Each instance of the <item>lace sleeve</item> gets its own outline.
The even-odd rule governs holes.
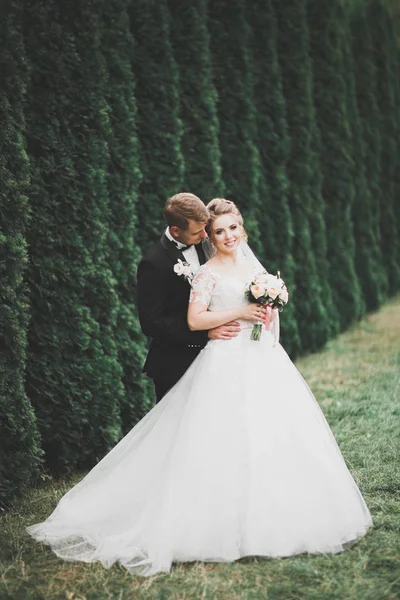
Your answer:
[[[200,268],[193,280],[192,283],[190,296],[189,303],[197,302],[205,306],[209,306],[211,299],[213,290],[215,285],[216,279],[215,275],[208,269]]]

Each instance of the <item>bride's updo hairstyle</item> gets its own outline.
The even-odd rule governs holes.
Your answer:
[[[211,240],[212,236],[212,225],[215,220],[219,217],[225,215],[234,215],[238,217],[238,221],[239,225],[243,228],[243,236],[246,241],[247,239],[247,235],[243,227],[243,218],[240,212],[236,206],[232,201],[222,198],[214,198],[208,203],[207,208],[209,212],[209,219],[205,229]]]

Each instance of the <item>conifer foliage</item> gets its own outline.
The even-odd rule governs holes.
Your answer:
[[[243,211],[249,236],[252,246],[260,258],[264,261],[264,249],[261,236],[266,235],[265,227],[258,224],[258,217],[261,213],[260,208],[267,199],[268,193],[261,168],[261,161],[257,146],[257,126],[253,92],[252,65],[250,43],[250,30],[246,18],[244,0],[217,0],[209,4],[209,25],[212,55],[213,74],[218,96],[218,115],[220,126],[220,140],[222,175],[225,185],[225,194],[227,198],[233,200]]]
[[[310,35],[310,53],[313,61],[314,93],[317,121],[321,135],[321,151],[323,175],[322,187],[324,200],[326,204],[326,219],[329,265],[328,276],[341,329],[345,328],[355,319],[359,318],[363,311],[362,295],[354,264],[355,249],[351,213],[354,197],[354,185],[350,157],[352,152],[351,137],[347,106],[347,92],[345,80],[344,47],[343,33],[345,17],[341,3],[332,3],[327,7],[315,2],[310,2],[308,10],[308,20]]]
[[[107,137],[110,160],[107,177],[107,185],[109,197],[108,230],[109,263],[115,280],[119,303],[115,329],[115,336],[118,353],[118,360],[123,370],[124,392],[121,397],[121,415],[122,427],[124,434],[141,418],[150,407],[153,395],[149,382],[141,374],[141,369],[145,359],[145,342],[141,333],[134,303],[136,269],[140,254],[135,242],[137,234],[137,221],[136,214],[138,190],[141,179],[139,167],[139,152],[136,134],[136,108],[134,78],[131,65],[134,53],[134,48],[127,8],[130,3],[126,0],[111,0],[106,3],[103,18],[102,48],[105,57],[108,76],[106,97],[110,120]]]
[[[36,476],[42,460],[54,473],[89,467],[103,456],[150,408],[154,389],[141,374],[146,345],[135,310],[136,268],[142,251],[158,239],[164,226],[162,212],[167,197],[186,189],[206,200],[221,194],[237,202],[245,217],[250,245],[269,271],[281,270],[292,296],[282,320],[283,344],[291,355],[319,349],[327,340],[400,289],[400,52],[385,1],[342,0],[322,3],[305,0],[125,0],[25,0],[4,0],[0,8],[0,335],[0,503],[7,504]]]
[[[400,182],[400,126],[399,122],[400,106],[400,99],[398,92],[400,82],[397,58],[396,54],[399,46],[388,11],[381,1],[374,0],[368,7],[367,14],[367,19],[371,37],[376,77],[376,98],[379,111],[379,132],[382,140],[381,149],[380,174],[381,201],[380,220],[381,255],[382,263],[380,268],[388,275],[388,291],[391,295],[400,289],[400,197],[396,182]]]
[[[123,391],[121,380],[122,370],[117,360],[117,351],[113,332],[118,312],[118,300],[111,271],[106,264],[107,218],[108,207],[106,181],[108,154],[104,133],[108,126],[106,105],[104,99],[104,64],[100,51],[99,26],[100,2],[95,0],[82,4],[72,0],[61,3],[46,0],[39,5],[33,1],[26,3],[26,44],[32,65],[27,118],[27,143],[32,165],[30,198],[36,212],[29,229],[30,263],[28,278],[31,291],[31,320],[27,377],[27,390],[35,409],[48,464],[55,470],[65,470],[95,462],[118,440],[120,433],[119,405]]]
[[[352,43],[354,60],[355,84],[357,105],[361,123],[363,139],[363,160],[371,202],[366,206],[366,210],[363,214],[369,219],[365,226],[365,231],[369,230],[368,237],[360,238],[363,232],[358,224],[358,244],[364,247],[363,253],[364,257],[358,257],[358,266],[368,309],[376,309],[383,301],[387,294],[388,286],[388,274],[382,260],[382,240],[380,227],[382,211],[386,210],[386,199],[383,194],[381,174],[382,156],[382,133],[380,129],[381,123],[377,98],[377,75],[370,29],[368,25],[365,3],[360,3],[353,13],[351,21]],[[369,252],[369,260],[371,264],[369,270],[374,276],[368,280],[363,272],[362,259],[365,258],[365,252]],[[359,212],[353,215],[354,222],[364,218]]]
[[[363,127],[357,102],[356,79],[355,64],[354,60],[350,27],[351,13],[349,11],[343,24],[345,35],[343,41],[343,59],[346,66],[344,73],[347,91],[347,104],[348,120],[351,131],[351,158],[352,178],[354,186],[354,199],[352,207],[352,218],[355,241],[355,266],[357,275],[359,279],[365,305],[368,310],[378,307],[382,299],[382,291],[380,287],[380,252],[376,238],[373,211],[374,200],[367,179],[365,159],[366,148],[363,135]]]
[[[29,214],[27,195],[29,180],[29,163],[24,144],[25,130],[23,109],[28,75],[25,50],[21,33],[20,4],[6,0],[0,7],[0,36],[3,48],[0,57],[0,79],[2,83],[0,90],[0,246],[0,457],[0,506],[9,503],[22,488],[30,482],[37,472],[40,460],[39,437],[32,408],[24,389],[27,331],[29,316],[29,305],[24,277],[27,266],[27,255],[26,232]]]
[[[255,0],[247,5],[246,14],[251,30],[251,46],[252,54],[254,101],[257,118],[257,145],[260,156],[260,167],[269,186],[269,193],[262,204],[258,220],[263,235],[263,256],[266,268],[271,272],[281,271],[290,291],[292,300],[285,309],[285,317],[282,321],[282,336],[285,347],[292,357],[299,351],[300,343],[295,314],[296,293],[294,278],[295,264],[292,256],[293,234],[293,225],[287,196],[289,184],[286,173],[286,165],[290,150],[290,141],[287,129],[281,74],[277,51],[277,24],[271,0]]]
[[[287,165],[287,171],[290,185],[288,194],[290,210],[292,215],[294,235],[293,240],[293,257],[296,265],[295,280],[295,310],[301,338],[301,349],[309,352],[321,347],[328,339],[330,331],[329,316],[325,308],[321,280],[325,277],[326,273],[318,273],[312,243],[310,223],[310,214],[313,209],[313,194],[318,193],[313,189],[315,164],[312,149],[312,134],[315,127],[312,91],[312,81],[306,13],[306,1],[288,0],[283,3],[278,0],[274,0],[273,4],[278,24],[278,48],[286,106],[287,121],[291,137],[291,145]]]
[[[207,26],[207,0],[193,0],[189,3],[185,0],[170,0],[169,5],[171,16],[171,35],[174,57],[178,66],[179,78],[180,116],[183,128],[182,141],[182,153],[185,161],[183,188],[197,195],[206,202],[212,198],[223,195],[224,187],[222,180],[218,134],[219,129],[216,106],[216,92],[212,79],[210,41]]]
[[[166,0],[136,0],[129,5],[131,28],[135,43],[133,62],[133,68],[136,80],[137,125],[140,153],[140,167],[142,174],[142,179],[139,189],[139,201],[137,205],[137,213],[140,225],[137,231],[137,238],[142,251],[159,238],[163,227],[163,208],[168,197],[183,190],[184,163],[181,149],[182,125],[179,116],[179,90],[178,71],[172,50],[170,32],[170,17]]]

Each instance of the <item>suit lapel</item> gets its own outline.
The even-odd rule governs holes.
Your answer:
[[[162,246],[169,256],[175,264],[179,259],[185,262],[186,260],[181,250],[179,250],[175,244],[170,240],[166,237],[165,232],[162,236],[160,241]]]
[[[169,256],[174,263],[178,262],[178,258],[184,262],[187,262],[185,257],[182,251],[178,249],[178,247],[163,233],[160,241],[162,246]],[[200,265],[204,264],[210,257],[209,243],[206,239],[205,241],[195,246],[196,251],[198,256]]]

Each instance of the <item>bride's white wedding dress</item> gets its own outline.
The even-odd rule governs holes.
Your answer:
[[[272,333],[264,331],[259,342],[250,340],[252,324],[243,321],[241,334],[229,341],[210,341],[178,383],[84,479],[64,496],[53,513],[45,522],[30,527],[28,531],[38,540],[49,544],[58,556],[67,560],[100,561],[107,567],[117,561],[132,572],[148,575],[169,570],[173,561],[232,561],[248,555],[283,557],[301,553],[335,553],[343,550],[347,544],[363,536],[371,524],[369,511],[347,467],[326,421],[308,386]],[[247,256],[248,272],[239,277],[217,275],[208,264],[200,268],[194,283],[194,298],[209,301],[209,310],[216,310],[245,303],[244,286],[258,266],[252,256]]]

